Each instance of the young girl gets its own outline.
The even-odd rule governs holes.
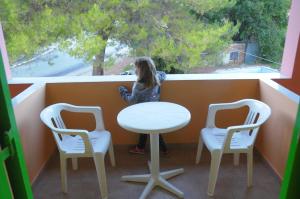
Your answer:
[[[135,72],[137,76],[137,81],[133,85],[131,94],[129,93],[126,87],[122,86],[119,87],[119,91],[122,98],[131,105],[144,102],[159,101],[160,97],[160,85],[162,81],[166,78],[166,74],[164,72],[156,71],[155,65],[152,59],[148,57],[140,57],[135,60]],[[140,134],[139,142],[134,148],[130,149],[129,153],[145,154],[145,147],[147,139],[147,134]],[[159,138],[160,149],[163,153],[167,154],[167,149],[164,141],[161,134]]]

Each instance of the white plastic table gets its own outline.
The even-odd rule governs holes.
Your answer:
[[[122,176],[122,181],[143,182],[148,183],[139,199],[145,199],[147,196],[155,186],[159,186],[173,193],[182,199],[184,197],[184,193],[179,190],[167,181],[167,179],[185,172],[183,168],[162,172],[160,172],[159,163],[159,134],[171,132],[181,128],[187,125],[191,118],[190,112],[184,107],[177,104],[166,102],[144,102],[146,103],[141,103],[130,106],[120,111],[117,118],[118,124],[125,129],[129,131],[150,135],[151,161],[149,164],[150,174],[140,175]]]

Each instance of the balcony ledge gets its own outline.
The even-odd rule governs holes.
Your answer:
[[[136,81],[136,75],[105,75],[103,76],[74,76],[52,77],[42,77],[20,78],[13,78],[8,81],[9,84],[40,83],[72,83],[95,82],[119,82]],[[186,80],[184,81],[192,80],[222,80],[245,79],[281,79],[288,78],[278,73],[237,73],[233,74],[167,74],[167,80],[174,81]]]

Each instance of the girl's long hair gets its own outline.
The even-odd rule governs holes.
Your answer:
[[[138,71],[138,76],[137,80],[139,83],[143,83],[145,86],[146,87],[153,87],[157,85],[160,85],[160,81],[158,79],[156,75],[156,69],[155,65],[153,61],[150,57],[140,57],[135,60],[135,65],[137,68],[139,72]]]

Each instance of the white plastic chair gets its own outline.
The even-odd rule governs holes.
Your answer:
[[[107,150],[109,150],[110,159],[112,166],[115,166],[115,161],[112,141],[110,132],[105,131],[101,107],[91,106],[76,106],[64,103],[57,103],[59,104],[54,104],[47,107],[41,112],[40,116],[42,121],[51,129],[58,147],[60,155],[61,179],[63,192],[67,193],[67,159],[72,157],[72,166],[75,171],[78,167],[77,157],[93,157],[96,168],[102,199],[107,199],[108,197],[104,159]],[[93,114],[96,122],[96,129],[90,132],[82,129],[67,129],[62,119],[61,114],[62,110],[72,112],[76,112],[89,113]]]
[[[199,141],[196,158],[196,164],[199,163],[204,142],[211,154],[211,163],[209,176],[208,189],[207,195],[213,196],[218,174],[221,158],[223,153],[234,153],[234,165],[238,165],[239,161],[239,153],[247,153],[247,168],[248,186],[252,186],[253,164],[253,149],[255,140],[260,127],[269,117],[271,113],[270,107],[262,102],[252,99],[246,99],[230,103],[213,104],[209,105],[206,127],[201,130],[199,138]],[[225,129],[216,127],[215,122],[215,118],[216,112],[220,110],[243,108],[245,106],[249,106],[249,112],[243,125],[235,126],[231,126]]]

